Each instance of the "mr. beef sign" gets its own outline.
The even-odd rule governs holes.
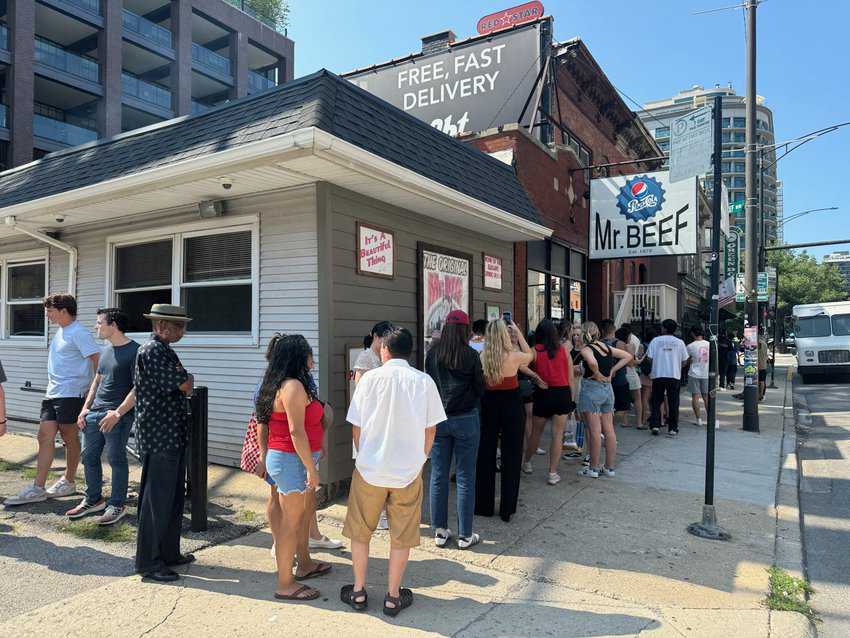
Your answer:
[[[591,197],[589,251],[590,259],[620,258],[695,254],[697,250],[697,181],[695,177],[671,183],[667,171],[591,180]]]
[[[352,82],[449,135],[455,136],[517,122],[526,100],[534,87],[541,63],[540,46],[540,21],[516,29],[470,40],[452,47],[444,52],[416,57],[401,62],[346,76]]]

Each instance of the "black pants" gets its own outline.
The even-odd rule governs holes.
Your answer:
[[[651,413],[649,423],[652,428],[660,428],[661,424],[661,407],[666,396],[668,404],[668,414],[667,419],[668,427],[668,431],[678,431],[679,401],[680,403],[680,380],[672,378],[657,378],[652,380],[651,409]]]
[[[516,511],[519,489],[523,451],[525,411],[519,390],[510,391],[486,391],[481,401],[481,431],[476,470],[475,515],[492,516],[494,512],[495,498],[496,452],[500,440],[501,442],[501,493],[499,513],[503,520],[508,520]]]
[[[734,386],[735,381],[737,373],[738,364],[728,364],[726,370],[726,380],[727,386]]]
[[[186,462],[184,450],[169,450],[153,454],[142,455],[142,473],[139,494],[137,543],[135,566],[137,572],[144,573],[164,568],[167,564],[176,562],[179,556],[180,534],[182,525],[185,491]]]

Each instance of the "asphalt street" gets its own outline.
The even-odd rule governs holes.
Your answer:
[[[803,517],[805,551],[809,578],[816,592],[811,603],[824,621],[818,628],[819,637],[827,638],[850,637],[850,521],[850,376],[804,385],[797,376],[794,382],[795,403],[798,409],[799,457],[801,464],[800,504]]]

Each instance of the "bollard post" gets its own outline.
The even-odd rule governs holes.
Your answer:
[[[207,519],[208,501],[207,467],[208,463],[208,388],[203,386],[196,386],[190,401],[191,405],[189,451],[187,494],[190,498],[191,528],[192,532],[206,531],[208,523]]]

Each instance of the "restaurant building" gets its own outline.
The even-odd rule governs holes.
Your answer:
[[[156,302],[183,304],[194,319],[177,349],[185,365],[209,391],[209,459],[215,463],[237,464],[254,389],[263,374],[265,346],[275,332],[304,334],[313,345],[320,396],[339,408],[330,434],[322,482],[337,481],[351,475],[351,435],[343,420],[348,394],[348,363],[373,324],[385,319],[412,329],[420,362],[429,337],[449,311],[458,307],[477,317],[502,311],[515,305],[514,243],[545,240],[551,235],[510,166],[448,136],[325,70],[312,75],[214,109],[59,152],[0,174],[0,356],[9,379],[4,386],[12,429],[34,431],[45,386],[48,345],[55,328],[46,324],[41,301],[46,294],[68,290],[79,298],[79,320],[91,328],[98,307],[119,306],[131,316],[133,338],[145,340],[150,326],[140,315]]]

